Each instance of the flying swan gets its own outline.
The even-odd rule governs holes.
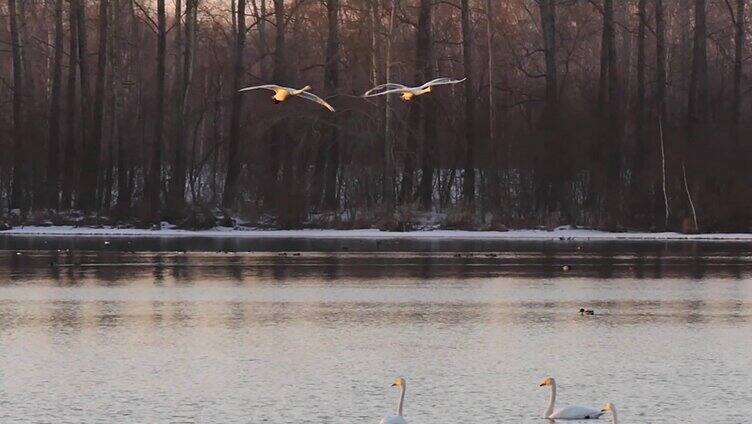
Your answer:
[[[388,415],[383,418],[380,422],[380,424],[407,424],[407,421],[402,417],[403,411],[403,405],[405,396],[406,384],[405,379],[400,377],[394,380],[392,387],[400,387],[400,397],[398,402],[397,411],[397,415]]]
[[[291,97],[300,97],[304,99],[318,103],[333,113],[335,110],[333,107],[321,98],[309,92],[308,92],[312,87],[308,85],[301,89],[297,89],[271,84],[265,85],[253,86],[240,89],[239,92],[252,91],[250,90],[264,89],[274,91],[273,102],[276,104],[282,103]]]
[[[618,424],[617,421],[617,414],[615,406],[613,404],[609,402],[609,403],[604,404],[601,409],[601,412],[604,413],[611,412],[612,416],[612,424]]]
[[[463,82],[466,78],[458,80],[453,80],[450,78],[442,77],[427,82],[420,86],[414,87],[409,87],[401,84],[393,83],[386,83],[373,88],[364,93],[362,97],[366,98],[373,97],[395,93],[401,93],[401,99],[405,102],[410,102],[416,97],[433,91],[432,87],[442,85],[455,84]]]
[[[596,419],[603,415],[604,411],[587,407],[577,406],[570,406],[555,410],[554,408],[556,397],[556,384],[554,378],[548,377],[540,383],[539,387],[547,386],[551,386],[551,395],[548,407],[544,414],[544,418],[551,419],[573,420],[592,419]]]

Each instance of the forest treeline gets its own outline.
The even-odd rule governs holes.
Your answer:
[[[0,148],[0,202],[5,215],[18,218],[74,210],[145,224],[163,220],[195,226],[198,212],[212,210],[282,227],[307,225],[405,227],[425,217],[440,216],[447,227],[474,228],[534,227],[570,224],[602,228],[679,229],[685,231],[744,231],[752,229],[752,192],[748,0],[172,0],[4,0],[0,10]],[[439,76],[468,79],[462,84],[440,87],[408,104],[394,97],[359,98],[368,88],[389,81],[415,85]],[[237,93],[243,86],[267,83],[298,87],[309,85],[338,110],[333,114],[312,103],[294,99],[275,106],[269,92]]]

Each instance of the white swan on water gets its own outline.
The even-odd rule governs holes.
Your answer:
[[[615,406],[611,403],[610,402],[605,404],[601,407],[601,412],[605,413],[610,412],[612,416],[612,424],[618,424],[617,419],[617,414]]]
[[[593,408],[578,406],[569,406],[555,410],[554,408],[556,397],[556,383],[554,379],[550,377],[544,380],[540,383],[539,387],[547,386],[551,386],[551,395],[548,407],[544,414],[544,418],[551,419],[572,420],[597,419],[606,412]]]
[[[400,395],[397,408],[397,414],[385,416],[380,422],[380,424],[407,424],[407,421],[403,417],[403,406],[405,395],[406,386],[405,379],[399,376],[394,382],[391,387],[396,387],[400,388]]]

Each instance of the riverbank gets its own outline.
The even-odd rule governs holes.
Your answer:
[[[752,241],[752,233],[694,234],[685,234],[673,232],[612,232],[564,227],[551,230],[469,231],[459,230],[432,230],[397,232],[383,231],[376,229],[338,230],[304,229],[296,230],[271,230],[241,227],[217,227],[206,230],[184,230],[165,225],[161,228],[149,229],[102,227],[48,226],[19,226],[4,231],[0,231],[0,235],[22,236],[99,237],[191,237],[267,239],[276,238],[320,239],[411,239],[434,240],[524,240],[547,241],[606,241],[610,240],[637,241]]]

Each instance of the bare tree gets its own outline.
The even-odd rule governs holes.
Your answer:
[[[271,130],[271,135],[268,141],[266,154],[267,158],[265,166],[264,187],[264,196],[266,204],[273,204],[277,198],[277,181],[280,165],[280,152],[284,137],[284,129],[281,124],[275,124]],[[275,32],[275,48],[273,56],[273,62],[272,79],[278,84],[283,84],[287,82],[287,72],[285,60],[286,55],[285,34],[286,25],[284,4],[284,0],[274,0]]]
[[[666,72],[666,39],[665,16],[665,8],[662,0],[654,0],[655,12],[656,52],[656,70],[655,101],[658,113],[664,125],[667,117],[666,92],[667,79]]]
[[[739,138],[739,125],[740,119],[742,98],[741,87],[743,60],[744,62],[743,53],[746,26],[745,17],[745,0],[737,0],[736,6],[736,17],[734,18],[735,38],[733,88],[732,123],[733,138],[738,144]]]
[[[327,11],[328,33],[325,57],[324,82],[324,92],[329,96],[335,95],[339,88],[339,63],[340,59],[339,50],[340,45],[339,32],[339,0],[326,0]],[[326,169],[324,207],[329,210],[337,210],[338,206],[337,185],[340,158],[339,133],[336,120],[332,120],[330,124],[327,137],[330,141],[322,146],[328,152]]]
[[[156,87],[154,95],[155,103],[155,111],[153,132],[150,151],[149,166],[144,183],[146,202],[146,215],[151,222],[158,220],[159,215],[161,188],[162,153],[165,101],[166,44],[166,36],[167,30],[165,0],[157,0],[157,47],[156,58],[157,62],[156,73]]]
[[[243,95],[238,91],[241,87],[243,77],[245,70],[244,56],[246,33],[245,13],[246,5],[245,0],[238,0],[237,9],[235,40],[233,56],[234,69],[232,83],[232,102],[230,120],[230,126],[227,163],[227,171],[223,199],[223,207],[230,208],[238,201],[237,194],[237,187],[240,170],[239,142],[240,138],[240,121],[243,108]]]
[[[428,98],[422,103],[423,123],[423,145],[421,151],[421,176],[419,189],[420,207],[425,210],[430,210],[432,202],[434,173],[435,169],[434,158],[434,151],[436,147],[436,105],[434,99]],[[433,4],[431,0],[420,0],[418,25],[416,66],[422,69],[422,82],[434,78],[433,53],[433,39],[432,24]]]
[[[69,41],[68,64],[68,74],[66,92],[66,136],[63,166],[63,178],[61,190],[61,207],[66,210],[72,206],[72,198],[76,177],[76,124],[76,89],[78,60],[76,19],[77,13],[77,1],[71,0],[69,6]]]
[[[687,117],[690,125],[696,124],[704,124],[707,122],[708,92],[707,49],[706,0],[695,0],[695,22],[692,61],[692,68],[688,101],[688,113]]]
[[[16,208],[25,209],[26,205],[24,192],[26,188],[25,167],[25,153],[23,148],[24,130],[25,123],[24,118],[24,102],[25,90],[22,59],[22,45],[19,35],[18,12],[16,6],[16,0],[8,0],[8,8],[10,24],[13,79],[13,161],[12,192],[10,200],[10,209]]]
[[[107,63],[108,19],[108,0],[100,0],[99,7],[98,38],[97,69],[96,75],[94,100],[92,113],[93,117],[90,136],[85,138],[87,142],[83,150],[83,161],[88,165],[82,168],[79,198],[79,207],[86,211],[98,210],[98,206],[96,197],[99,174],[103,127],[104,111],[105,79]]]
[[[662,212],[665,214],[665,225],[668,225],[669,214],[668,203],[668,198],[666,186],[666,178],[665,139],[663,129],[667,121],[666,88],[667,83],[666,68],[666,32],[664,15],[665,11],[663,0],[654,0],[655,12],[656,50],[656,78],[655,97],[656,109],[658,113],[657,119],[659,127],[661,162],[661,178],[656,178],[654,186],[654,197],[656,221]],[[662,211],[659,205],[665,205]]]
[[[555,157],[556,141],[555,133],[558,126],[559,115],[557,63],[556,58],[556,2],[552,0],[539,0],[538,3],[541,22],[545,68],[545,102],[542,118],[543,142],[542,151],[538,153],[538,160],[536,164],[536,193],[535,198],[537,210],[554,209],[559,202],[558,172],[551,168],[552,157]]]
[[[50,99],[48,147],[48,167],[45,185],[46,189],[46,207],[53,209],[59,209],[59,161],[61,100],[62,67],[64,47],[63,12],[63,0],[55,0],[53,16],[54,26],[54,42],[53,61],[51,69],[51,88]]]
[[[84,193],[90,186],[90,181],[85,181],[85,177],[92,175],[92,168],[96,169],[98,166],[98,160],[96,164],[91,162],[92,156],[90,152],[91,147],[91,137],[93,133],[89,127],[92,114],[92,110],[89,68],[87,60],[88,52],[87,32],[85,6],[82,0],[74,0],[76,9],[76,23],[78,47],[78,58],[81,92],[81,101],[80,124],[82,167],[79,175],[78,186],[77,207],[80,209],[91,210],[91,205],[87,200],[88,193]]]
[[[174,10],[175,54],[174,70],[175,74],[175,86],[173,92],[173,105],[175,117],[174,122],[174,148],[172,162],[172,172],[168,194],[168,209],[172,214],[176,213],[183,208],[185,192],[185,161],[184,143],[185,133],[184,129],[185,123],[185,103],[187,95],[187,84],[186,65],[189,55],[188,50],[189,42],[183,40],[183,12],[181,0],[175,0]],[[185,16],[187,33],[191,14],[190,7],[187,3]]]
[[[462,38],[463,63],[465,70],[465,78],[467,78],[464,85],[465,107],[465,134],[466,150],[463,186],[463,194],[466,204],[471,207],[474,206],[475,198],[475,140],[476,136],[475,129],[475,90],[473,72],[473,49],[471,21],[471,12],[469,0],[461,0],[461,16]]]
[[[395,192],[394,187],[395,163],[393,125],[392,96],[387,96],[384,103],[384,184],[384,199],[386,208],[388,212],[392,212],[395,202]],[[390,83],[392,79],[392,46],[394,37],[395,23],[395,18],[398,0],[391,0],[386,43],[385,65],[385,80]]]

